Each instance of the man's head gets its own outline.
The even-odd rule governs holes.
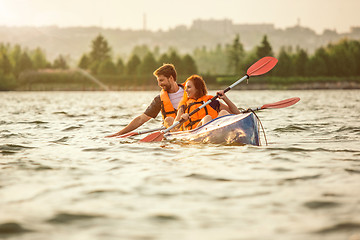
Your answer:
[[[160,87],[164,90],[169,92],[173,92],[175,89],[177,85],[176,82],[176,78],[177,74],[175,68],[173,64],[164,64],[156,70],[154,71],[153,75],[156,76],[158,83],[159,87]]]
[[[154,71],[153,74],[154,76],[159,77],[161,75],[165,76],[165,77],[170,79],[171,75],[176,83],[177,75],[175,68],[173,64],[163,64],[163,65]]]

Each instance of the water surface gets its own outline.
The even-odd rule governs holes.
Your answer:
[[[113,239],[353,239],[360,239],[360,90],[334,91],[241,91],[233,90],[227,95],[240,107],[255,107],[292,97],[300,97],[301,101],[294,106],[282,109],[265,110],[258,113],[264,127],[268,143],[260,147],[202,144],[193,145],[177,143],[138,143],[139,138],[131,139],[103,138],[108,134],[116,132],[144,110],[158,92],[0,92],[0,237],[11,239],[66,239],[70,240]],[[160,127],[161,118],[146,123],[141,129]]]

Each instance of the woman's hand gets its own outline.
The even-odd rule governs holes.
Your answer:
[[[218,91],[217,94],[219,97],[219,98],[224,100],[228,98],[227,97],[224,92],[224,90],[220,90],[222,91]]]
[[[187,113],[185,113],[181,115],[181,119],[184,119],[185,121],[189,119],[189,114]]]

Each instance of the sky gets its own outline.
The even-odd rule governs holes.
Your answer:
[[[140,30],[144,28],[151,31],[166,30],[181,25],[191,26],[193,20],[200,19],[204,20],[213,19],[230,19],[235,24],[254,24],[269,23],[282,29],[299,24],[304,27],[308,27],[320,34],[326,29],[335,30],[339,33],[349,32],[351,27],[360,26],[360,0],[177,0],[85,0],[0,0],[0,26],[49,26],[56,25],[60,27],[81,26],[95,26],[99,27]],[[146,18],[146,24],[143,23]]]

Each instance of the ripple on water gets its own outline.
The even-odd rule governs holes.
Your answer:
[[[75,126],[71,126],[64,129],[61,131],[71,131],[79,129],[83,127],[83,125],[79,125]]]
[[[332,208],[337,207],[341,205],[340,203],[332,201],[325,201],[319,200],[315,200],[313,201],[309,201],[304,203],[304,206],[310,209],[315,209]]]
[[[102,215],[88,214],[82,214],[64,213],[58,213],[53,217],[47,220],[46,222],[54,224],[70,224],[74,222],[75,221],[83,221],[90,220],[103,217]]]
[[[101,148],[87,148],[82,150],[82,151],[87,152],[103,152],[108,150],[108,148],[104,148],[100,147]]]
[[[59,139],[52,141],[50,142],[55,143],[65,143],[71,138],[66,136],[64,137],[63,137]]]
[[[36,125],[41,124],[47,124],[50,122],[41,121],[38,120],[34,121],[22,121],[18,123],[25,124],[38,124]]]
[[[292,124],[282,128],[278,128],[274,129],[275,132],[279,132],[283,133],[284,132],[298,132],[305,131],[309,129],[308,127],[305,127],[301,125]]]
[[[32,232],[32,230],[24,228],[21,224],[14,222],[10,222],[6,223],[0,224],[0,237],[8,237],[12,236],[29,232]]]
[[[338,232],[355,233],[359,233],[360,229],[360,223],[354,222],[342,222],[344,223],[339,223],[335,225],[327,227],[326,227],[315,232],[316,233],[322,234],[326,234]]]
[[[14,154],[21,151],[27,149],[31,149],[35,147],[30,147],[21,145],[11,144],[6,144],[4,145],[0,145],[0,150],[1,154],[5,155],[9,155]]]
[[[152,215],[148,218],[152,221],[164,223],[165,222],[170,222],[179,221],[182,219],[178,216],[173,214],[155,214],[153,215]]]

